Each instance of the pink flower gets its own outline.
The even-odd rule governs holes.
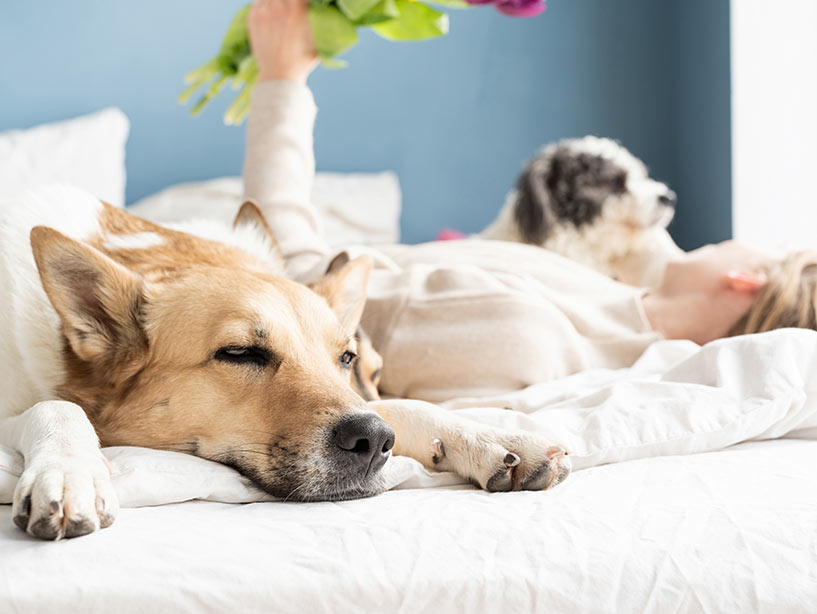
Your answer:
[[[439,241],[458,240],[463,239],[468,236],[463,233],[454,229],[443,228],[438,234],[436,239]]]
[[[495,4],[496,9],[502,13],[510,16],[519,17],[533,17],[540,14],[546,10],[545,0],[498,0]]]
[[[498,11],[506,15],[517,17],[532,17],[538,15],[546,10],[546,5],[545,0],[465,0],[472,5],[478,5],[493,4]]]

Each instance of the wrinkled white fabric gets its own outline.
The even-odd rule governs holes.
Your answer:
[[[654,344],[631,369],[596,370],[495,397],[452,400],[442,405],[462,416],[493,426],[538,432],[565,446],[570,451],[575,469],[640,458],[714,451],[748,440],[790,436],[817,439],[817,331],[786,329],[766,333],[720,340],[701,348],[689,341],[665,341]],[[272,500],[226,466],[184,454],[140,448],[116,447],[104,451],[112,466],[114,483],[123,507],[157,505],[199,499],[232,503]],[[453,475],[427,472],[418,462],[397,456],[386,465],[389,487],[411,488],[466,483]],[[0,446],[0,503],[9,503],[23,462],[18,453]]]
[[[53,543],[33,541],[11,524],[10,506],[0,506],[0,602],[3,613],[108,612],[403,612],[463,612],[640,612],[811,612],[817,602],[817,441],[783,440],[742,444],[722,452],[646,459],[581,470],[553,491],[488,494],[465,486],[391,491],[371,499],[337,503],[260,503],[241,505],[201,502],[122,510],[114,526],[90,536]]]
[[[11,524],[11,506],[0,506],[0,608],[3,612],[286,611],[319,612],[544,612],[810,612],[817,601],[817,352],[817,331],[786,330],[720,341],[700,349],[690,342],[662,342],[652,347],[634,367],[616,371],[593,371],[497,398],[452,400],[447,406],[481,422],[551,433],[570,447],[578,470],[563,484],[550,491],[488,494],[462,484],[454,475],[429,473],[412,460],[397,457],[388,463],[392,491],[370,499],[338,503],[267,502],[236,506],[223,503],[267,499],[229,468],[187,455],[133,448],[106,448],[123,508],[114,526],[91,536],[55,543],[33,541]],[[7,450],[0,457],[0,495],[9,501],[21,460]],[[788,439],[731,444],[787,435]]]

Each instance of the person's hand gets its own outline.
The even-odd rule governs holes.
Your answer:
[[[283,79],[305,84],[307,78],[316,65],[317,57],[309,21],[308,6],[306,0],[254,0],[248,16],[248,29],[252,51],[258,65],[260,81]]]

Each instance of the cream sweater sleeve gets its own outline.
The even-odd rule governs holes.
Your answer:
[[[330,249],[323,238],[319,217],[310,201],[315,169],[313,150],[313,128],[317,110],[312,94],[307,86],[284,80],[259,82],[254,88],[247,131],[246,155],[243,173],[245,198],[253,199],[259,204],[275,236],[284,258],[288,277],[305,282],[313,280],[322,273],[330,254]]]

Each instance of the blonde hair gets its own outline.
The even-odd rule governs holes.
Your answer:
[[[807,328],[817,330],[817,251],[798,251],[790,254],[782,261],[767,271],[768,281],[755,300],[747,313],[731,328],[730,335],[758,333],[786,327]]]

